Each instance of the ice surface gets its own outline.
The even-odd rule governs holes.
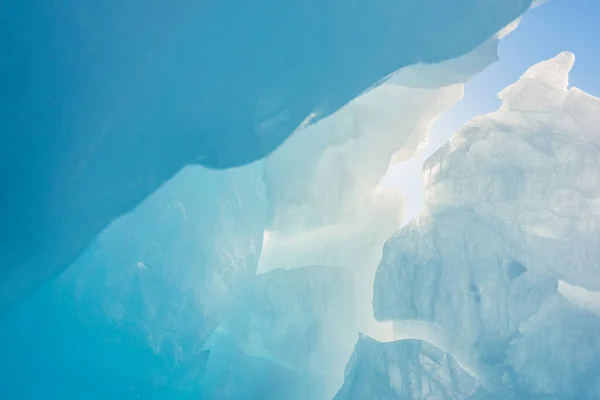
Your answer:
[[[448,60],[471,51],[528,8],[532,0],[444,0],[433,4],[419,0],[369,1],[364,0],[254,1],[239,0],[219,2],[193,0],[163,1],[124,0],[118,3],[72,0],[39,3],[29,0],[3,4],[0,19],[2,30],[2,62],[0,66],[0,122],[3,138],[0,154],[2,190],[0,236],[1,276],[1,308],[62,271],[115,219],[130,211],[188,163],[221,168],[246,164],[269,154],[312,114],[316,120],[326,117],[403,66]]]
[[[375,190],[393,158],[410,157],[426,139],[432,122],[438,115],[452,106],[462,97],[463,89],[462,84],[433,89],[413,89],[386,83],[355,100],[334,115],[294,135],[267,159],[265,169],[265,182],[269,199],[269,239],[261,256],[260,271],[310,265],[346,265],[361,262],[360,255],[375,251],[375,264],[380,256],[381,245],[399,227],[401,215],[401,202],[399,196],[391,191]]]
[[[600,100],[575,88],[567,89],[569,72],[575,59],[571,53],[562,53],[555,58],[530,68],[519,81],[500,92],[502,107],[498,112],[476,118],[465,126],[463,130],[426,162],[423,173],[426,181],[426,200],[431,208],[455,206],[471,210],[482,216],[511,222],[505,229],[515,228],[515,232],[505,236],[528,268],[553,274],[558,279],[592,290],[600,290],[600,275],[596,267],[600,249],[596,244],[600,239],[600,152],[600,132],[598,128]],[[575,253],[577,262],[571,262]]]
[[[26,1],[2,8],[0,23],[9,40],[0,87],[15,96],[1,104],[0,123],[14,134],[0,150],[5,188],[2,203],[0,309],[51,277],[56,279],[0,318],[0,397],[33,399],[245,399],[318,400],[331,398],[344,381],[343,368],[351,354],[359,331],[380,340],[392,340],[391,323],[381,324],[372,319],[373,279],[384,241],[399,228],[402,211],[400,194],[376,188],[389,165],[412,157],[426,140],[430,123],[462,97],[462,83],[496,59],[499,30],[528,8],[530,0],[492,2],[443,0],[434,7],[417,0],[386,1],[230,2],[122,2],[117,6],[66,0],[59,9]],[[461,369],[450,356],[472,343],[455,335],[457,343],[441,340],[438,349],[420,341],[380,344],[362,338],[368,358],[371,346],[379,358],[390,350],[411,371],[421,372],[441,362],[433,378],[422,375],[419,384],[435,393],[467,393],[476,390],[475,378],[495,390],[498,377],[480,366],[495,355],[466,357]],[[537,284],[541,298],[514,312],[517,323],[539,310],[546,295],[560,302],[541,319],[558,338],[561,330],[547,322],[563,316],[567,322],[576,308],[556,294],[556,280],[512,258],[505,275],[516,284],[495,290],[523,295],[521,280]],[[519,376],[533,388],[544,383],[518,368],[534,346],[527,342],[510,353]],[[430,342],[443,338],[435,315],[427,315],[419,329],[428,331]],[[513,315],[491,327],[505,335],[514,333]],[[576,344],[586,340],[584,326],[566,350],[582,355]],[[525,328],[536,341],[545,332],[535,324]],[[591,358],[571,366],[574,372],[594,365]],[[455,374],[461,382],[449,380],[447,374]],[[405,390],[416,390],[416,386],[403,383]]]
[[[361,313],[365,299],[355,294],[360,292],[359,282],[354,281],[354,271],[347,268],[320,266],[311,266],[290,270],[277,269],[257,276],[252,283],[249,292],[230,320],[218,330],[233,339],[247,354],[264,358],[309,377],[319,386],[319,391],[314,390],[313,399],[331,399],[342,383],[344,366],[352,352],[357,332],[366,327],[365,312]]]
[[[343,369],[352,351],[358,332],[365,332],[380,340],[392,340],[391,324],[379,324],[372,317],[372,284],[384,241],[400,227],[403,200],[397,192],[377,188],[391,161],[411,157],[427,139],[430,125],[438,115],[448,109],[462,97],[463,85],[459,83],[439,88],[402,87],[398,81],[390,80],[348,104],[337,113],[297,133],[266,159],[265,182],[269,203],[269,221],[258,269],[261,274],[254,281],[253,288],[234,318],[221,328],[247,353],[259,356],[306,373],[323,387],[317,399],[331,398],[343,382]],[[453,80],[465,81],[470,70],[459,59],[434,66],[420,65],[411,68],[411,76],[453,76]],[[487,43],[464,57],[470,60],[478,60],[480,65],[494,61]]]
[[[476,380],[462,369],[451,356],[425,342],[417,340],[405,340],[388,343],[381,343],[362,335],[356,345],[355,351],[347,367],[344,385],[333,399],[338,400],[361,400],[368,399],[391,400],[409,400],[418,399],[427,400],[448,399],[457,400],[474,399],[476,394],[482,396],[482,390],[477,387]]]
[[[568,85],[568,75],[574,61],[573,54],[566,52],[532,67],[518,81],[501,92],[502,105],[499,111],[473,119],[444,146],[425,162],[423,169],[426,193],[426,210],[388,241],[376,275],[373,304],[377,319],[394,321],[397,335],[427,340],[452,356],[484,387],[502,399],[596,399],[600,394],[600,349],[594,337],[600,326],[600,318],[593,301],[600,284],[597,262],[600,258],[598,221],[600,217],[600,163],[598,119],[600,100]]]
[[[432,89],[464,82],[468,80],[473,76],[482,71],[489,65],[498,60],[497,49],[499,40],[507,35],[517,27],[518,20],[501,30],[496,36],[489,39],[483,43],[474,50],[462,56],[441,63],[425,64],[420,63],[403,68],[392,75],[387,82],[396,85],[413,88],[427,88]]]
[[[245,354],[266,359],[285,370],[291,369],[307,376],[319,390],[314,389],[312,399],[331,399],[342,383],[344,366],[351,354],[358,332],[368,332],[381,339],[391,333],[391,325],[378,324],[373,320],[371,303],[374,272],[385,240],[400,227],[402,199],[396,192],[376,189],[393,156],[399,149],[412,154],[427,135],[429,125],[434,118],[462,97],[462,84],[440,89],[413,89],[391,84],[385,84],[354,101],[334,115],[298,133],[265,161],[265,183],[269,204],[269,219],[258,271],[238,309],[219,329],[219,333],[229,336]]]
[[[431,122],[462,97],[462,83],[442,88],[403,88],[398,81],[384,84],[360,97],[333,115],[299,132],[268,158],[242,168],[216,171],[197,166],[182,170],[130,213],[114,221],[59,278],[0,321],[1,370],[0,389],[17,397],[83,398],[90,390],[102,398],[139,398],[292,399],[320,400],[332,398],[343,382],[343,372],[360,331],[382,340],[392,340],[391,324],[379,324],[372,318],[372,282],[384,241],[399,228],[402,204],[400,194],[376,188],[391,161],[412,156],[427,137]],[[422,65],[410,70],[422,77],[450,69],[459,83],[466,80],[471,70],[453,60],[434,67]],[[495,61],[488,43],[465,56],[482,64]]]
[[[303,371],[281,365],[266,358],[246,354],[237,346],[235,342],[226,336],[214,334],[206,345],[210,350],[206,370],[200,381],[200,389],[196,398],[222,400],[298,400],[319,399],[324,389],[319,385],[324,381],[318,380]]]
[[[98,398],[182,398],[187,393],[197,393],[198,382],[203,373],[208,354],[203,347],[204,342],[240,299],[256,270],[266,218],[266,198],[262,182],[262,163],[225,171],[212,171],[198,166],[186,168],[145,201],[132,213],[114,222],[61,277],[5,316],[0,323],[0,350],[3,356],[0,362],[0,391],[6,389],[12,396],[2,398],[87,398],[87,393],[104,393]],[[80,386],[70,387],[75,380]]]

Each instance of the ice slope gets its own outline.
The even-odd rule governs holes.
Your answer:
[[[425,212],[388,240],[376,275],[373,302],[377,319],[395,321],[397,335],[412,330],[412,337],[425,339],[453,356],[478,382],[502,399],[596,399],[600,394],[600,347],[596,338],[600,323],[600,315],[570,291],[564,297],[559,290],[559,280],[592,291],[598,290],[598,228],[600,189],[599,113],[600,100],[568,85],[568,75],[574,61],[573,54],[566,52],[532,67],[515,83],[501,92],[502,107],[495,113],[477,117],[468,123],[424,164],[423,174],[426,190]]]
[[[401,67],[421,62],[432,63],[454,58],[475,48],[527,9],[532,0],[444,0],[433,3],[416,0],[367,1],[363,0],[255,1],[210,1],[192,0],[144,2],[140,0],[111,1],[65,0],[59,2],[5,1],[0,7],[0,93],[0,126],[3,140],[0,149],[2,193],[0,204],[0,255],[3,308],[36,286],[56,276],[84,250],[112,221],[128,212],[186,165],[198,164],[218,169],[246,164],[267,155],[314,113],[314,121],[329,115]]]

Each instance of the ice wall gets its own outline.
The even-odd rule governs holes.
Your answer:
[[[526,10],[532,0],[444,0],[433,3],[416,0],[368,0],[248,1],[157,0],[150,3],[140,0],[103,1],[65,0],[58,2],[23,1],[3,2],[0,14],[0,93],[0,125],[3,139],[0,154],[2,193],[0,204],[0,310],[58,274],[78,256],[112,221],[134,209],[140,202],[187,165],[198,164],[212,168],[224,168],[247,164],[273,152],[302,122],[316,121],[329,115],[400,68],[420,62],[433,63],[454,58],[472,50]]]
[[[501,92],[502,107],[496,113],[477,117],[468,123],[424,164],[423,173],[426,189],[426,207],[424,213],[412,221],[386,243],[375,281],[373,304],[377,319],[394,321],[396,336],[425,339],[449,354],[486,389],[503,399],[596,399],[600,394],[599,346],[594,334],[600,329],[600,316],[581,299],[585,292],[598,290],[598,228],[600,189],[599,117],[600,100],[568,85],[568,75],[574,61],[573,54],[566,52],[532,67],[515,83]],[[360,341],[354,357],[362,363],[358,368],[391,368],[389,350],[373,360],[360,352]],[[572,290],[563,296],[559,290],[559,280],[583,288],[575,294]],[[417,398],[430,398],[423,392]]]
[[[209,351],[203,348],[205,342],[223,319],[238,303],[255,272],[261,248],[267,205],[262,178],[262,164],[258,163],[226,171],[212,171],[199,166],[188,167],[146,200],[133,212],[112,223],[63,275],[12,310],[0,320],[0,397],[7,399],[76,399],[87,398],[110,399],[186,399],[198,394],[200,377],[204,373]]]
[[[181,171],[132,211],[110,224],[64,274],[0,319],[0,395],[10,398],[95,398],[310,400],[331,399],[343,383],[344,367],[352,353],[358,332],[365,332],[379,339],[392,340],[392,326],[374,321],[371,303],[374,274],[384,241],[399,228],[403,202],[399,194],[376,188],[391,161],[412,156],[427,137],[430,123],[462,97],[462,82],[495,59],[496,37],[464,56],[478,68],[470,69],[464,59],[401,70],[390,80],[348,104],[337,113],[297,132],[268,158],[243,167],[219,171],[193,165]],[[438,76],[441,87],[401,87],[399,76]]]

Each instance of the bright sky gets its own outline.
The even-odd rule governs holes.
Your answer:
[[[439,119],[432,130],[429,146],[411,161],[391,167],[382,183],[383,187],[400,187],[405,195],[407,202],[407,220],[419,213],[423,202],[423,191],[420,175],[420,170],[424,160],[465,123],[475,116],[495,111],[500,104],[496,97],[497,93],[509,84],[517,80],[523,72],[532,65],[555,56],[562,51],[570,51],[576,55],[576,63],[571,75],[570,84],[596,96],[600,96],[600,0],[552,0],[529,11],[523,18],[517,30],[500,42],[499,61],[477,76],[465,86],[465,98],[446,114]]]

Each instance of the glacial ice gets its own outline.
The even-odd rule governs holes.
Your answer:
[[[253,288],[234,317],[223,328],[246,353],[262,356],[314,376],[315,381],[323,382],[319,399],[331,398],[343,382],[343,369],[352,352],[358,331],[383,340],[392,340],[392,324],[381,324],[373,319],[372,300],[372,283],[384,242],[401,226],[403,198],[395,191],[381,189],[378,185],[391,163],[411,157],[427,138],[432,122],[461,98],[469,69],[461,70],[462,58],[483,64],[494,62],[488,42],[461,58],[432,66],[424,65],[410,67],[412,76],[439,76],[439,71],[448,71],[448,83],[460,82],[438,88],[402,87],[393,78],[350,103],[335,114],[294,135],[265,160],[265,184],[269,202],[269,222]]]
[[[81,398],[91,391],[99,398],[242,399],[316,400],[332,398],[343,383],[344,367],[354,348],[357,332],[365,332],[379,339],[391,340],[391,324],[379,324],[372,318],[372,284],[383,243],[401,225],[402,201],[400,194],[376,188],[390,162],[412,156],[426,138],[432,121],[462,97],[462,83],[470,72],[456,67],[469,64],[455,60],[432,67],[424,65],[410,69],[421,77],[448,69],[451,86],[439,88],[401,87],[397,81],[387,82],[348,104],[337,113],[297,132],[268,158],[240,168],[218,171],[195,165],[185,168],[129,213],[112,222],[61,276],[11,311],[0,321],[0,370],[0,391],[15,398]],[[495,60],[488,43],[497,44],[495,39],[464,56],[482,66]],[[57,374],[45,372],[49,367]]]
[[[442,24],[432,44],[423,33],[415,43],[372,39],[395,24],[385,24],[358,41],[354,23],[337,32],[323,31],[332,17],[325,4],[275,5],[282,20],[265,16],[282,34],[258,27],[255,38],[247,38],[248,52],[222,55],[236,58],[198,99],[191,91],[207,83],[196,68],[202,58],[194,53],[196,20],[187,14],[185,23],[160,39],[160,45],[143,63],[135,64],[143,49],[121,65],[98,62],[88,99],[79,103],[79,85],[65,98],[65,136],[28,154],[26,173],[44,172],[27,187],[9,175],[9,186],[34,195],[18,207],[41,205],[25,222],[42,221],[38,235],[28,237],[30,224],[3,243],[7,248],[24,237],[31,239],[3,255],[20,267],[4,271],[1,306],[78,255],[68,270],[0,318],[0,398],[297,400],[346,399],[595,399],[600,397],[598,290],[600,277],[595,268],[598,258],[600,100],[567,84],[574,57],[568,51],[530,68],[521,79],[501,92],[502,106],[497,112],[475,118],[424,163],[425,212],[398,231],[402,213],[402,194],[377,187],[389,164],[411,158],[426,141],[430,124],[462,97],[462,83],[496,59],[495,45],[514,25],[488,38],[531,3],[527,1],[441,3],[438,10],[409,1],[379,4],[356,25],[363,28],[401,4],[424,13],[423,18],[463,16],[460,20]],[[259,24],[240,17],[250,10],[242,4],[227,18],[225,4],[208,9],[229,24],[201,28],[225,33],[225,44],[238,44],[238,34]],[[165,15],[159,2],[138,15],[130,0],[115,33],[130,32],[129,18],[179,18],[186,0]],[[311,65],[340,34],[361,56],[337,53]],[[59,171],[52,162],[66,154],[65,142],[88,157],[78,170],[68,156]],[[105,82],[122,83],[131,62],[140,72],[121,92]],[[171,83],[144,84],[185,64]],[[8,111],[35,103],[26,89]],[[187,104],[206,105],[210,95],[216,96],[208,117]],[[87,107],[119,94],[125,97],[91,112]],[[364,15],[366,5],[343,3],[350,15]],[[55,60],[47,74],[57,79],[65,60]],[[102,41],[94,25],[79,40]],[[112,115],[109,127],[84,122]],[[76,9],[79,21],[89,22],[85,3]],[[308,22],[316,29],[288,43]],[[392,57],[385,49],[407,46],[406,54]],[[72,126],[103,131],[81,137]],[[114,17],[116,11],[98,4],[99,15]],[[121,50],[133,45],[145,31],[145,24]],[[49,114],[30,124],[57,122]],[[164,61],[153,61],[165,49],[173,51]],[[410,22],[400,30],[431,28]],[[358,62],[354,65],[336,65],[347,56]],[[291,59],[278,59],[270,52],[283,51]],[[461,53],[462,57],[436,64],[416,63],[445,60]],[[23,248],[32,258],[19,265]],[[210,59],[208,68],[217,69],[221,60]],[[179,48],[166,44],[173,38],[182,40]],[[255,13],[275,4],[256,4]],[[211,43],[210,53],[224,50]],[[214,170],[250,162],[240,168]],[[9,31],[21,23],[9,21]],[[17,111],[14,121],[26,121]],[[318,33],[324,43],[311,41]]]
[[[331,399],[342,383],[344,366],[353,350],[357,332],[365,328],[365,313],[358,312],[364,307],[364,298],[356,295],[361,286],[355,280],[353,271],[346,268],[326,266],[308,266],[291,270],[278,269],[257,276],[253,281],[248,294],[232,316],[219,330],[219,334],[227,334],[246,354],[270,360],[285,368],[296,371],[310,378],[321,390],[313,395],[315,399]]]
[[[432,400],[436,399],[471,400],[488,393],[477,385],[476,380],[462,369],[452,357],[426,342],[418,340],[404,340],[387,343],[381,343],[362,335],[357,342],[355,351],[347,367],[344,385],[336,395],[334,400],[363,400],[367,399],[390,400],[411,400],[415,399]]]
[[[600,100],[568,85],[568,75],[574,61],[573,54],[566,52],[532,67],[516,82],[499,93],[503,104],[497,112],[474,118],[427,160],[423,168],[426,204],[425,211],[387,241],[376,275],[373,302],[376,318],[394,322],[396,335],[426,340],[452,356],[482,386],[502,399],[594,399],[600,397],[600,348],[594,334],[600,327],[600,317],[592,306],[595,292],[599,289],[598,259],[600,179],[599,123]],[[363,364],[351,368],[383,368],[388,362],[390,349],[372,361],[360,352],[360,340],[353,357]],[[428,398],[422,393],[414,398]]]
[[[0,309],[4,309],[34,288],[60,274],[111,222],[132,210],[186,165],[198,164],[212,168],[225,168],[247,164],[272,152],[304,122],[315,122],[329,115],[400,68],[421,62],[434,64],[470,52],[527,9],[532,0],[443,0],[432,4],[420,0],[368,1],[364,0],[254,1],[241,0],[214,2],[196,0],[164,1],[123,0],[117,3],[86,0],[64,0],[57,3],[25,0],[3,3],[0,18],[2,33],[0,80],[0,123],[4,139],[0,151],[2,194],[0,223]]]
[[[250,355],[244,352],[227,335],[215,334],[209,340],[206,345],[210,350],[205,372],[200,379],[200,388],[195,399],[236,400],[302,400],[322,398],[323,390],[322,386],[323,380],[319,380],[303,371],[286,366],[263,357]]]
[[[293,136],[265,161],[265,183],[269,201],[268,241],[261,256],[260,271],[309,265],[346,265],[362,262],[360,254],[368,254],[363,247],[376,247],[375,251],[380,253],[381,244],[399,228],[401,213],[401,201],[399,195],[391,191],[376,189],[392,160],[411,157],[426,139],[432,121],[462,98],[463,90],[462,84],[433,89],[408,88],[386,83],[353,101],[339,112]],[[361,244],[360,236],[370,238]],[[375,254],[375,265],[381,254]]]
[[[517,230],[512,234],[505,235],[528,268],[550,273],[558,279],[592,290],[600,290],[600,277],[596,267],[600,249],[596,244],[600,238],[600,177],[598,173],[600,136],[597,123],[600,101],[576,88],[567,89],[569,71],[575,58],[569,53],[562,53],[554,59],[539,64],[529,69],[518,82],[503,90],[499,95],[503,102],[500,110],[496,113],[473,120],[442,149],[429,159],[424,170],[424,178],[427,183],[426,202],[434,207],[455,206],[472,210],[478,214],[510,222]],[[571,262],[575,253],[577,262]]]
[[[199,166],[186,168],[147,199],[133,212],[112,223],[69,269],[52,283],[5,315],[0,325],[0,351],[3,355],[0,361],[0,392],[3,398],[44,398],[69,399],[87,398],[87,392],[98,393],[99,399],[120,398],[183,398],[198,392],[198,380],[204,371],[209,353],[202,347],[214,330],[238,302],[255,272],[261,247],[267,207],[261,162],[226,171],[212,171]],[[81,386],[71,387],[75,380]]]

